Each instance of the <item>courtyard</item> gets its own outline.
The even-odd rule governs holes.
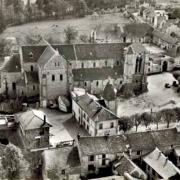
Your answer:
[[[180,107],[180,96],[173,87],[169,88],[164,88],[165,83],[169,83],[171,85],[175,80],[172,74],[167,72],[167,73],[158,74],[154,75],[148,76],[148,92],[133,98],[127,99],[119,99],[118,101],[117,114],[119,117],[124,116],[128,116],[132,115],[136,113],[141,113],[145,111],[150,112],[150,110],[156,111],[167,108]]]
[[[54,146],[55,146],[59,143],[65,141],[70,141],[76,138],[76,137],[78,133],[83,136],[85,136],[89,134],[81,127],[79,125],[71,113],[66,114],[58,110],[46,109],[39,109],[42,111],[47,114],[48,121],[52,126],[52,128],[50,130],[51,137],[50,138],[50,143]]]

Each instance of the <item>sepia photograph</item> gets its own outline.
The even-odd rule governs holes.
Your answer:
[[[180,180],[180,0],[0,0],[0,180]]]

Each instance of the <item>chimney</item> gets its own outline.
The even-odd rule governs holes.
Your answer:
[[[43,118],[44,122],[44,126],[46,123],[46,115],[44,115],[44,120]]]
[[[159,152],[157,160],[160,158],[161,154],[161,152]]]
[[[165,167],[168,161],[168,158],[166,157],[164,165]]]
[[[80,138],[80,133],[78,133],[77,135],[77,139],[79,142]]]

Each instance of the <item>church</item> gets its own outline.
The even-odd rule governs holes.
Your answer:
[[[142,93],[147,91],[147,81],[146,74],[148,63],[148,53],[143,45],[139,43],[132,44],[130,43],[103,43],[99,44],[95,43],[89,44],[56,45],[46,44],[48,45],[21,46],[19,54],[19,61],[21,65],[21,69],[20,73],[22,74],[17,80],[13,80],[14,89],[17,96],[23,96],[21,95],[32,96],[26,92],[31,92],[34,90],[33,96],[36,95],[40,97],[41,106],[47,107],[48,104],[57,100],[59,96],[68,96],[74,87],[82,88],[86,90],[88,93],[101,96],[107,84],[112,84],[117,91],[118,95],[128,97]],[[25,79],[25,83],[21,82]],[[7,83],[11,85],[11,82]]]

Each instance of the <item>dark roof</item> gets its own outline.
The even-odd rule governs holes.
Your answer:
[[[38,73],[36,72],[26,72],[27,83],[39,84],[39,80]]]
[[[22,46],[22,54],[23,62],[26,63],[36,63],[40,57],[43,53],[47,46]]]
[[[109,110],[105,108],[96,101],[92,99],[91,98],[88,94],[84,94],[86,95],[79,96],[77,102],[78,105],[87,113],[89,117],[95,121],[100,121],[113,120],[118,119],[118,117],[110,111]]]
[[[85,155],[98,154],[107,153],[111,153],[113,154],[127,152],[129,147],[133,150],[131,151],[146,150],[151,151],[155,148],[158,147],[160,148],[169,146],[174,145],[180,145],[179,138],[180,140],[180,132],[178,132],[176,128],[171,128],[173,129],[168,129],[153,131],[148,131],[144,132],[127,134],[123,135],[114,136],[110,136],[106,139],[105,137],[81,137],[79,141],[78,140],[81,152]]]
[[[153,30],[153,28],[149,25],[146,23],[130,23],[132,24],[128,24],[124,26],[124,35],[134,37],[143,37],[148,34],[151,34]]]
[[[144,180],[147,179],[147,175],[131,160],[127,155],[124,155],[123,157],[118,160],[114,163],[114,166],[119,175],[122,175],[123,176],[126,172],[130,174],[132,177],[140,179],[138,178],[140,178]]]
[[[78,69],[74,69],[72,70],[73,76],[74,81],[84,81],[101,80],[105,80],[109,78],[110,77],[114,79],[120,78],[123,74],[124,65],[116,67],[113,68],[111,67],[95,68],[88,68]]]
[[[17,72],[21,72],[21,68],[20,55],[18,54],[14,54],[14,55],[10,57],[10,59],[5,62],[3,66],[2,71],[9,72],[10,73]]]
[[[59,51],[59,54],[63,56],[65,58],[63,59],[70,60],[76,60],[75,53],[73,45],[52,45],[52,46],[54,49]]]
[[[90,60],[107,59],[114,59],[123,60],[124,58],[124,48],[130,45],[128,44],[130,43],[102,43],[100,44],[77,44],[73,46],[75,46],[76,54],[78,60]]]
[[[108,101],[112,101],[116,99],[116,92],[115,88],[112,84],[108,82],[105,87],[103,93],[103,98]]]
[[[59,51],[59,54],[63,56],[66,60],[90,60],[109,59],[113,59],[124,60],[124,48],[131,44],[129,43],[104,43],[100,44],[84,44],[64,45],[51,45],[54,49]],[[34,46],[22,46],[22,54],[23,60],[25,63],[32,62],[37,62],[38,60],[45,50],[49,45],[39,45]]]
[[[130,45],[129,48],[132,49],[133,52],[136,53],[140,54],[147,53],[147,51],[145,47],[140,43],[134,43]],[[130,50],[129,49],[129,51],[130,51]]]
[[[179,41],[177,39],[172,37],[169,35],[165,33],[163,33],[157,30],[154,30],[153,32],[153,36],[155,36],[166,42],[170,44],[175,44]]]

